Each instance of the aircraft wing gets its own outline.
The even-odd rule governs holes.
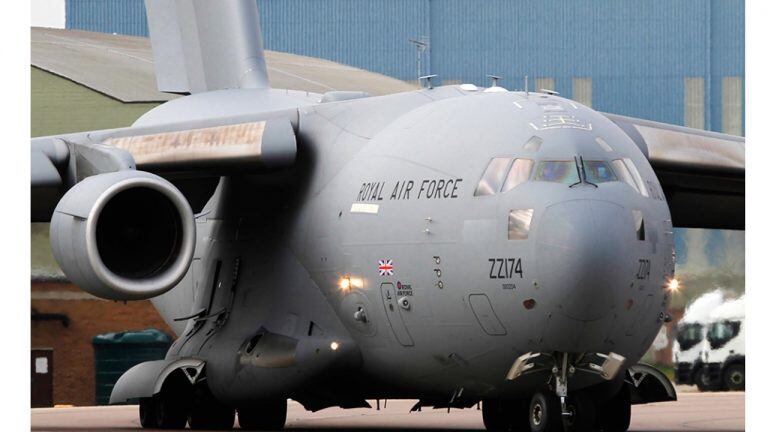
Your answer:
[[[662,186],[672,214],[672,223],[676,227],[745,230],[745,139],[740,137],[610,114],[604,114],[625,131],[647,156]]]
[[[31,190],[33,222],[48,222],[57,202],[69,188],[86,177],[96,174],[135,169],[156,173],[168,179],[182,191],[195,210],[203,205],[216,182],[201,183],[201,179],[216,179],[220,176],[246,171],[251,173],[269,171],[291,166],[296,156],[294,124],[297,113],[292,110],[246,118],[213,119],[208,121],[175,123],[143,127],[133,127],[33,138],[31,145]]]

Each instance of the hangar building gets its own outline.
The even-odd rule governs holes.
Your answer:
[[[531,77],[531,87],[550,89],[602,111],[739,135],[744,134],[744,0],[516,0],[258,0],[266,49],[327,59],[412,82],[419,74],[438,74],[443,83],[469,82],[486,86],[488,73],[505,77],[501,84],[511,89],[522,89],[524,74]],[[143,0],[65,0],[66,28],[144,36],[148,35]],[[426,44],[422,52],[412,40]]]

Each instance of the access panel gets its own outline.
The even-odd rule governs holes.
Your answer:
[[[414,343],[408,331],[401,314],[401,307],[398,303],[394,284],[387,282],[381,284],[381,293],[385,311],[387,315],[388,320],[398,342],[404,346],[413,346]]]

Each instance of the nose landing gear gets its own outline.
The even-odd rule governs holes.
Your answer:
[[[529,415],[530,431],[535,432],[626,432],[629,428],[631,416],[631,407],[629,385],[624,383],[618,393],[606,401],[597,401],[591,393],[577,392],[567,396],[565,404],[567,411],[561,410],[562,398],[558,398],[553,392],[541,392],[534,395],[531,401]]]
[[[538,392],[529,399],[504,400],[500,399],[490,399],[482,401],[483,420],[487,430],[491,432],[515,432],[520,431],[543,432],[625,432],[629,426],[631,412],[629,386],[625,383],[620,391],[609,400],[596,401],[591,393],[577,392],[570,394],[566,400],[569,416],[563,416],[560,399],[553,391],[547,390]]]
[[[629,426],[631,412],[629,384],[623,383],[619,393],[606,400],[603,395],[598,400],[595,393],[586,391],[569,392],[568,381],[575,373],[586,373],[598,375],[608,382],[614,380],[624,364],[624,358],[616,354],[573,354],[557,352],[553,353],[527,353],[519,357],[510,369],[506,379],[513,380],[523,375],[541,373],[548,377],[549,389],[537,392],[530,400],[527,415],[528,429],[533,432],[590,432],[594,431],[613,432],[625,432]],[[486,401],[484,401],[484,421],[486,417]],[[508,419],[506,424],[512,424]],[[519,427],[521,431],[527,428]],[[489,415],[493,414],[489,408]]]

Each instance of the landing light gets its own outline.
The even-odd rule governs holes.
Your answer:
[[[330,345],[331,350],[336,351],[340,346],[339,342],[333,341]]]
[[[351,287],[352,286],[351,281],[351,279],[347,276],[346,276],[341,279],[339,283],[339,287],[344,291],[348,291]]]
[[[343,291],[348,291],[352,288],[362,288],[364,284],[363,283],[363,279],[357,277],[353,277],[348,275],[342,277],[339,281],[339,288]]]
[[[674,278],[669,281],[667,285],[667,289],[671,292],[675,293],[678,292],[681,287],[679,282],[678,279]]]

